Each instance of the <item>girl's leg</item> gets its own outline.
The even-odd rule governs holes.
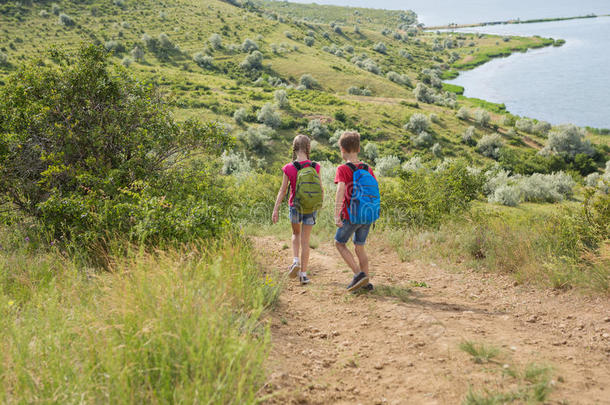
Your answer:
[[[301,224],[296,224],[292,223],[292,241],[293,253],[293,257],[297,258],[301,256],[299,254],[301,243]]]
[[[309,258],[310,249],[309,245],[310,237],[313,227],[313,225],[308,225],[302,224],[301,247],[301,272],[305,273],[307,271],[307,267]]]

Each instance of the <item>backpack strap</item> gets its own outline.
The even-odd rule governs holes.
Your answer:
[[[294,160],[293,165],[297,170],[298,171],[299,171],[303,168],[301,164],[297,161],[295,161]]]
[[[298,172],[299,171],[302,169],[310,166],[315,168],[317,164],[316,162],[312,162],[303,164],[299,163],[301,162],[295,161],[292,164],[294,165]]]
[[[359,166],[359,170],[360,169],[364,170],[368,172],[369,170],[369,166],[367,164],[363,163],[362,162]]]
[[[349,162],[345,164],[347,166],[354,172],[359,169],[353,164],[354,163]]]

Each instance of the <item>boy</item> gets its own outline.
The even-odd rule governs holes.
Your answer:
[[[334,219],[338,228],[335,237],[335,246],[348,266],[352,269],[354,276],[352,282],[347,286],[347,291],[355,291],[361,288],[372,290],[373,286],[369,282],[369,261],[364,247],[370,228],[372,224],[351,224],[348,210],[352,194],[354,172],[356,168],[367,168],[357,157],[360,150],[360,136],[358,132],[347,131],[342,134],[339,140],[339,145],[342,157],[346,164],[341,165],[337,168],[335,182],[337,189]],[[346,244],[353,234],[354,249],[358,260],[358,264]],[[374,177],[373,171],[369,167],[368,171]]]

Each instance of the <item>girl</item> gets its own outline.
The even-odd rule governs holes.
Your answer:
[[[279,207],[287,192],[289,185],[291,190],[289,201],[290,210],[289,215],[292,227],[292,238],[293,262],[289,269],[289,276],[292,278],[299,277],[301,284],[308,284],[310,281],[307,275],[307,269],[309,257],[309,242],[312,229],[316,222],[316,211],[311,214],[302,214],[298,212],[295,206],[295,196],[297,179],[299,168],[307,167],[313,165],[319,176],[320,170],[320,165],[316,163],[311,162],[309,157],[311,145],[310,139],[304,135],[298,135],[294,138],[293,145],[293,162],[287,164],[282,168],[283,174],[283,181],[277,196],[275,205],[272,216],[272,220],[275,225],[279,218]],[[320,188],[322,189],[321,181]]]

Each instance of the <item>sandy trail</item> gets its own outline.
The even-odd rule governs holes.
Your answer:
[[[509,277],[471,272],[459,273],[448,271],[433,263],[401,262],[392,250],[374,242],[369,246],[372,280],[378,293],[354,295],[344,291],[352,276],[331,243],[324,243],[311,252],[310,286],[303,287],[293,280],[288,280],[277,307],[272,313],[272,348],[266,365],[269,378],[263,390],[267,403],[334,404],[461,404],[470,386],[476,391],[506,392],[517,389],[520,382],[502,372],[504,364],[522,369],[531,362],[552,366],[554,386],[547,403],[592,404],[610,404],[610,303],[606,297],[584,297],[575,292],[561,293],[516,286]],[[289,254],[284,242],[271,237],[256,237],[254,241],[264,268],[272,273],[286,268]],[[497,346],[501,353],[496,362],[477,364],[457,346],[465,340]],[[404,299],[382,295],[390,287],[394,288],[393,294]],[[428,287],[415,287],[424,281]]]

